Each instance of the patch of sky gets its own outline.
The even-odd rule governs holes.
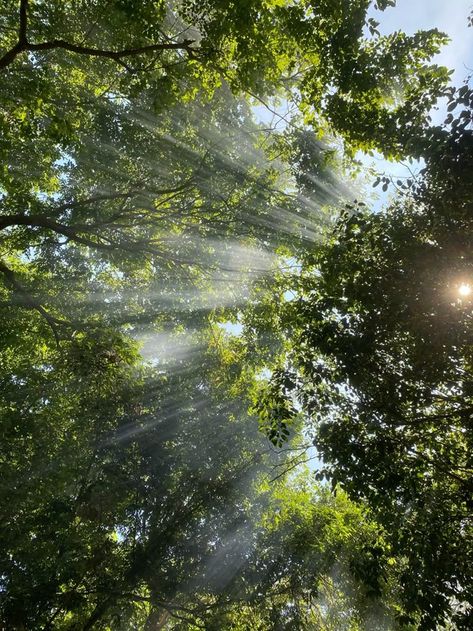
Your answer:
[[[252,108],[253,115],[257,123],[265,127],[269,130],[277,132],[282,132],[291,122],[292,117],[296,111],[294,104],[284,99],[263,100],[255,97],[255,104]]]
[[[56,160],[55,161],[53,165],[56,167],[72,166],[76,166],[76,162],[72,156],[65,152],[63,152],[61,156],[61,157]]]
[[[20,258],[24,263],[30,262],[35,259],[38,253],[38,251],[37,247],[28,247],[24,252],[20,254]]]
[[[238,322],[226,321],[218,323],[219,328],[223,330],[226,333],[235,336],[240,336],[243,331],[243,325]]]
[[[378,11],[372,6],[369,11],[368,16],[379,22],[378,30],[384,35],[401,30],[409,35],[421,30],[437,29],[447,34],[450,39],[450,43],[442,48],[440,52],[433,60],[436,64],[445,66],[453,70],[451,80],[453,84],[458,85],[462,83],[467,75],[473,71],[473,42],[472,31],[468,27],[467,19],[473,8],[472,0],[457,0],[450,2],[443,0],[397,0],[395,7],[387,9],[383,12]],[[434,118],[437,114],[433,113],[434,122],[441,123],[444,118]]]
[[[255,376],[256,379],[262,381],[268,381],[271,377],[272,373],[270,369],[268,368],[262,368]]]
[[[61,198],[61,194],[58,192],[48,193],[41,191],[39,191],[35,194],[39,201],[44,202],[53,201],[57,201]]]
[[[424,168],[425,164],[424,159],[398,162],[386,160],[382,155],[374,151],[372,155],[368,155],[358,152],[356,158],[366,167],[377,174],[388,177],[392,180],[388,187],[387,191],[383,191],[381,184],[375,189],[371,188],[373,179],[371,176],[364,185],[365,191],[363,201],[368,204],[370,209],[375,212],[379,212],[391,203],[398,192],[399,185],[404,183],[408,180],[415,180],[419,173]]]

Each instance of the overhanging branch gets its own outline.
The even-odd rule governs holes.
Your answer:
[[[19,19],[18,40],[16,44],[0,58],[0,69],[4,69],[14,62],[17,56],[23,52],[28,52],[45,51],[57,49],[61,49],[78,54],[95,57],[107,58],[115,61],[123,65],[123,59],[129,57],[134,57],[157,52],[162,52],[168,50],[185,51],[190,58],[195,58],[196,51],[192,46],[196,41],[187,39],[180,42],[170,41],[119,50],[105,50],[73,43],[59,38],[44,42],[36,43],[29,43],[27,36],[27,16],[28,0],[21,0],[20,5]]]

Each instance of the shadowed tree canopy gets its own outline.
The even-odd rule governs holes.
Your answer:
[[[407,612],[422,612],[421,628],[432,629],[449,617],[461,629],[470,628],[473,600],[473,555],[472,366],[472,219],[473,179],[472,91],[466,84],[451,96],[443,137],[431,143],[423,170],[392,206],[380,214],[372,214],[362,205],[348,208],[336,227],[330,240],[305,261],[297,285],[297,296],[280,315],[280,328],[290,340],[286,355],[267,386],[261,407],[262,418],[273,441],[283,443],[295,413],[294,398],[313,428],[314,443],[326,462],[319,475],[340,483],[352,498],[366,500],[388,531],[395,552],[406,559],[401,581]]]

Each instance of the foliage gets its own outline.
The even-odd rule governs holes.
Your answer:
[[[245,415],[245,401],[211,385],[216,362],[198,337],[187,341],[193,350],[192,366],[187,366],[187,354],[166,359],[162,351],[156,368],[136,365],[136,350],[127,341],[104,336],[98,341],[78,333],[70,343],[61,342],[61,349],[36,342],[48,325],[38,313],[27,331],[17,319],[4,332],[1,476],[2,533],[1,546],[2,588],[1,618],[5,628],[151,628],[158,623],[168,628],[244,628],[253,615],[262,627],[335,628],[350,609],[349,628],[355,629],[371,616],[391,617],[398,606],[393,562],[382,532],[363,510],[351,503],[342,493],[334,497],[328,491],[312,489],[307,482],[285,486],[286,453],[275,454],[258,434],[254,419]],[[268,482],[268,474],[279,477],[278,484]],[[178,346],[180,334],[167,342]]]
[[[85,130],[91,117],[90,103],[110,93],[131,99],[149,90],[151,107],[160,109],[177,99],[188,99],[207,92],[209,96],[225,80],[235,92],[245,91],[261,99],[282,89],[286,96],[296,99],[307,120],[319,128],[321,116],[328,119],[336,132],[343,134],[353,147],[376,148],[389,154],[416,153],[431,105],[445,90],[448,72],[427,62],[447,39],[436,30],[408,36],[402,33],[380,36],[372,19],[366,19],[370,0],[338,0],[329,2],[248,0],[241,2],[184,0],[174,5],[163,2],[112,1],[107,4],[90,0],[66,4],[8,0],[3,13],[0,67],[7,78],[5,132],[15,133],[12,125],[36,137],[38,165],[50,163],[55,144],[73,143],[79,130]],[[376,3],[380,10],[393,3]],[[52,141],[53,147],[44,142],[45,137]]]
[[[444,39],[438,32],[420,33],[410,38],[398,33],[390,38],[363,36],[368,0],[322,4],[251,1],[246,3],[182,2],[173,8],[165,3],[110,2],[107,6],[91,1],[61,5],[23,0],[9,3],[2,18],[1,65],[6,87],[2,101],[0,153],[4,166],[1,178],[2,232],[6,238],[1,270],[6,284],[20,304],[43,313],[58,339],[67,334],[59,324],[75,313],[74,326],[81,328],[77,304],[64,305],[63,280],[73,281],[67,292],[85,293],[80,281],[86,280],[96,294],[125,285],[142,286],[159,276],[164,284],[189,274],[186,263],[195,257],[195,236],[230,237],[244,220],[250,242],[300,251],[301,240],[316,233],[320,205],[337,198],[333,180],[327,197],[321,144],[312,142],[310,132],[299,128],[266,143],[263,132],[252,121],[248,103],[231,101],[227,88],[263,97],[286,85],[284,95],[300,94],[300,108],[320,131],[326,128],[323,117],[353,145],[377,146],[389,154],[406,151],[404,116],[410,116],[410,125],[422,129],[426,110],[444,90],[445,71],[425,64]],[[284,194],[288,187],[275,163],[266,162],[260,146],[266,144],[271,155],[282,142],[284,157],[295,173],[296,198]],[[299,175],[315,157],[318,163],[315,188]],[[242,133],[224,133],[226,148],[218,146],[217,134],[234,127]],[[404,93],[399,107],[392,104],[399,86]],[[189,275],[195,283],[201,261],[195,263]],[[409,130],[409,142],[417,138],[414,129]],[[241,154],[250,162],[237,164]],[[309,189],[309,206],[303,199]],[[197,97],[202,105],[190,104]],[[251,214],[246,207],[251,198]]]
[[[287,2],[283,0],[147,2],[132,0],[54,2],[6,0],[0,19],[0,71],[3,77],[0,117],[0,288],[2,533],[0,551],[0,622],[6,629],[299,628],[360,628],[393,623],[414,601],[413,624],[425,613],[424,601],[406,597],[405,576],[413,578],[412,558],[371,515],[343,495],[288,485],[288,474],[300,466],[305,450],[295,433],[286,446],[288,421],[297,408],[290,394],[302,376],[285,374],[286,339],[260,333],[285,314],[284,267],[299,257],[305,266],[299,287],[313,281],[311,251],[347,188],[339,183],[338,132],[348,151],[377,148],[389,156],[416,155],[435,140],[439,153],[428,171],[441,177],[450,161],[444,134],[428,125],[427,110],[445,90],[448,72],[428,63],[446,38],[437,31],[381,37],[366,16],[370,1]],[[296,101],[301,115],[280,132],[254,121],[254,105],[274,97]],[[456,478],[436,482],[431,502],[450,492],[457,507],[467,473],[453,468]],[[265,424],[277,449],[267,443],[247,410],[250,398],[262,414],[279,404],[278,415],[268,413]],[[242,339],[225,339],[217,324],[240,318],[248,330]],[[448,458],[466,458],[467,438],[454,431],[446,445]],[[258,372],[267,362],[280,364],[272,384],[266,387]],[[459,585],[467,564],[454,549],[451,563],[459,562]],[[295,333],[305,313],[290,305]],[[275,315],[270,296],[276,290],[282,311]],[[400,533],[413,532],[407,519]],[[394,3],[377,0],[380,10]]]
[[[12,332],[4,345],[1,472],[2,476],[2,624],[7,628],[114,628],[138,617],[145,619],[156,609],[178,613],[190,601],[193,608],[198,608],[197,591],[219,589],[224,572],[214,575],[213,559],[233,570],[236,555],[225,539],[250,516],[251,481],[264,467],[268,452],[252,421],[239,412],[245,408],[238,399],[217,398],[206,377],[211,362],[205,351],[194,353],[192,370],[187,369],[183,358],[173,372],[136,366],[136,351],[124,340],[94,339],[77,334],[70,343],[62,342],[60,350],[34,341],[47,325],[39,314],[24,334],[20,321],[11,321]]]
[[[447,616],[460,628],[469,628],[473,601],[472,582],[472,525],[471,521],[473,472],[471,433],[471,297],[459,294],[460,286],[471,283],[472,132],[471,128],[472,92],[466,85],[451,97],[445,131],[432,144],[422,176],[385,213],[371,214],[361,205],[349,209],[341,218],[330,241],[308,259],[298,285],[298,299],[288,303],[280,324],[291,339],[283,370],[279,369],[271,382],[282,400],[297,401],[315,430],[315,444],[326,462],[321,473],[340,483],[352,498],[367,501],[387,531],[395,554],[407,560],[401,579],[406,612],[421,612],[421,628],[436,628]]]
[[[205,628],[216,629],[224,628],[233,629],[258,628],[262,629],[340,629],[393,628],[397,603],[396,582],[396,560],[392,558],[382,532],[359,507],[350,502],[342,491],[335,496],[327,489],[312,487],[305,474],[291,481],[271,488],[271,501],[261,519],[255,547],[241,571],[240,582],[235,580],[235,589],[246,588],[234,596],[237,604],[210,617]]]

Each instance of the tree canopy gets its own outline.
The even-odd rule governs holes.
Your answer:
[[[329,630],[469,628],[472,602],[471,360],[470,241],[472,143],[471,130],[472,92],[466,84],[455,93],[448,85],[450,72],[430,61],[447,39],[439,30],[381,35],[368,9],[390,10],[394,0],[287,0],[75,1],[5,0],[0,21],[0,320],[1,446],[0,627],[7,629],[312,629]],[[401,188],[397,199],[386,212],[375,214],[353,199],[358,150],[426,160],[421,176]],[[444,126],[431,125],[430,110],[440,97],[450,98]]]
[[[315,444],[325,460],[325,467],[320,474],[340,482],[352,498],[367,500],[389,532],[395,550],[407,560],[403,578],[407,611],[422,611],[423,628],[433,628],[456,603],[460,606],[453,617],[460,628],[468,628],[471,621],[472,465],[470,381],[471,341],[471,227],[472,91],[465,85],[452,97],[443,140],[433,143],[421,174],[384,213],[373,214],[363,205],[348,208],[335,227],[331,239],[308,258],[297,283],[297,297],[280,316],[281,328],[291,339],[284,368],[275,371],[263,407],[270,437],[288,436],[295,396],[313,427]]]

